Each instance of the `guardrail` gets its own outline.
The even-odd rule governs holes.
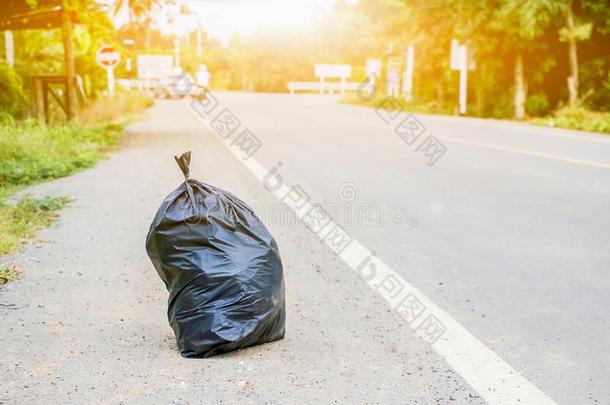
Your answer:
[[[122,87],[128,89],[132,89],[145,90],[155,88],[159,86],[159,80],[155,79],[117,79],[117,83]]]
[[[318,81],[314,82],[292,81],[288,83],[288,89],[292,95],[293,94],[298,91],[313,91],[315,92],[332,94],[336,92],[341,93],[345,91],[357,91],[361,83],[353,82],[347,82],[343,83],[339,82],[326,82],[322,83]]]

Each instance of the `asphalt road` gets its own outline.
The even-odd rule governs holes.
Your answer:
[[[180,358],[167,318],[167,292],[147,256],[143,245],[150,223],[164,197],[184,180],[172,156],[190,149],[193,154],[191,175],[231,191],[256,207],[278,207],[276,200],[195,117],[185,102],[164,101],[153,107],[142,121],[131,126],[118,149],[92,169],[23,191],[34,196],[69,196],[75,200],[62,211],[58,223],[40,233],[38,240],[27,245],[19,254],[0,258],[0,264],[12,263],[23,273],[20,279],[0,288],[0,403],[13,404],[50,403],[55,404],[233,404],[337,403],[481,404],[485,401],[439,356],[414,334],[413,330],[305,227],[297,222],[267,224],[280,247],[286,278],[287,315],[286,336],[284,340],[202,360]]]
[[[385,105],[379,110],[337,103],[333,98],[312,96],[217,94],[219,105],[229,109],[263,144],[254,157],[268,169],[280,163],[283,177],[303,186],[316,200],[329,202],[328,209],[345,228],[530,381],[558,403],[610,403],[610,346],[607,341],[610,334],[610,248],[610,137],[499,121],[416,115],[426,131],[411,146],[394,131],[406,114],[394,116]],[[420,146],[428,135],[434,135],[447,150],[433,165]],[[362,216],[372,211],[381,213],[366,223]],[[341,196],[350,187],[357,195]],[[390,219],[378,221],[389,212]]]
[[[469,373],[457,372],[436,349],[415,335],[411,327],[279,202],[192,111],[187,101],[162,101],[150,110],[145,120],[130,127],[120,150],[91,170],[26,190],[35,195],[68,195],[76,200],[62,212],[60,221],[18,254],[1,260],[16,263],[24,276],[0,290],[0,316],[2,320],[0,368],[0,403],[267,403],[484,403],[485,394],[471,388]],[[280,167],[282,178],[301,186],[333,215],[335,221],[534,385],[559,404],[610,404],[609,290],[610,220],[604,209],[610,206],[610,138],[502,122],[417,115],[426,131],[410,146],[394,132],[397,121],[383,111],[339,104],[329,97],[226,93],[216,94],[220,107],[227,109],[262,142],[251,158],[266,168]],[[286,271],[288,316],[286,340],[204,360],[185,360],[179,356],[165,316],[166,294],[143,249],[147,228],[162,198],[180,183],[181,175],[171,156],[189,149],[193,149],[193,176],[232,191],[254,206],[278,240]],[[433,165],[428,164],[438,155],[420,145],[431,134],[447,149]]]

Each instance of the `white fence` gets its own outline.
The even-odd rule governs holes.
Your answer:
[[[339,82],[324,82],[322,83],[318,81],[314,82],[290,81],[292,82],[288,82],[288,89],[292,95],[293,94],[298,91],[311,91],[315,92],[332,94],[336,92],[341,93],[345,91],[357,91],[361,83],[353,82],[347,82],[343,83]]]

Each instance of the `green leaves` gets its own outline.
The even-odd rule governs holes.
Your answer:
[[[593,25],[590,21],[589,23],[576,24],[573,29],[570,30],[569,27],[564,27],[559,30],[559,36],[561,42],[568,42],[571,40],[582,41],[590,39],[592,31]]]
[[[15,71],[15,70],[2,61],[0,61],[0,113],[4,113],[13,116],[21,116],[24,112],[26,105],[26,97],[22,79]]]
[[[0,255],[8,253],[12,251],[16,248],[26,239],[32,238],[37,230],[43,227],[50,225],[57,217],[57,211],[65,206],[69,200],[62,197],[58,198],[46,197],[42,199],[33,199],[26,196],[17,203],[13,205],[5,204],[0,204]],[[2,273],[0,270],[0,279],[3,275],[8,282],[16,276],[11,270],[7,269]]]

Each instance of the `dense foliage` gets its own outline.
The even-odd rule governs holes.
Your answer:
[[[11,68],[5,63],[0,63],[0,114],[2,114],[1,120],[5,121],[11,117],[18,117],[22,115],[26,108],[26,97],[22,78]]]
[[[331,11],[308,29],[281,30],[276,27],[267,27],[246,36],[237,35],[226,45],[204,35],[203,50],[197,48],[196,31],[181,39],[181,63],[192,74],[201,63],[206,63],[212,75],[212,87],[218,89],[275,92],[287,92],[287,82],[293,80],[313,80],[313,64],[318,63],[347,63],[353,66],[352,82],[364,80],[364,63],[367,58],[379,58],[385,62],[391,54],[404,60],[405,45],[412,44],[416,49],[414,79],[415,102],[434,111],[453,111],[457,99],[458,73],[449,68],[450,46],[452,38],[469,45],[476,67],[469,75],[469,114],[488,117],[507,117],[544,116],[566,107],[606,111],[610,109],[610,8],[608,1],[592,0],[369,0],[350,1],[337,0]],[[174,38],[160,33],[154,22],[154,15],[170,0],[118,1],[116,7],[129,6],[129,23],[117,31],[111,25],[109,14],[89,5],[98,4],[92,0],[71,0],[79,2],[79,24],[74,33],[77,73],[83,77],[86,93],[95,98],[105,87],[105,74],[95,62],[95,52],[101,43],[112,43],[126,57],[144,53],[173,54]],[[17,31],[15,38],[17,53],[15,70],[25,83],[27,75],[63,72],[61,30]],[[0,91],[0,109],[15,115],[23,111],[22,85],[7,67],[0,67],[0,79],[15,90]],[[127,71],[123,62],[116,70],[116,77],[134,77],[136,70]],[[123,46],[123,39],[135,39],[134,46]],[[383,90],[384,80],[383,74],[378,87]]]
[[[277,32],[271,27],[248,36],[235,37],[226,48],[210,40],[206,41],[204,55],[200,62],[194,55],[194,37],[189,40],[184,52],[193,67],[203,60],[213,73],[215,88],[278,92],[286,91],[286,83],[291,80],[313,80],[313,64],[318,63],[350,63],[354,68],[353,81],[364,80],[364,63],[366,58],[379,58],[386,62],[389,52],[402,57],[406,44],[414,44],[416,48],[414,84],[416,101],[422,104],[435,105],[438,111],[452,110],[457,97],[458,73],[449,69],[450,45],[452,37],[470,46],[477,68],[469,73],[469,95],[472,114],[491,117],[510,117],[516,115],[515,103],[521,103],[523,112],[531,116],[544,115],[567,104],[598,110],[610,110],[610,6],[607,2],[587,0],[484,0],[476,2],[468,0],[361,0],[354,6],[348,6],[339,0],[331,13],[309,31]],[[515,100],[517,82],[520,87],[522,100]],[[518,63],[521,67],[520,82],[516,79]],[[576,80],[573,88],[568,85],[569,80]]]

